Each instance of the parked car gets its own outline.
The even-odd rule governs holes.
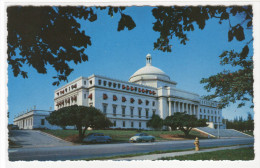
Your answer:
[[[106,136],[102,133],[91,133],[87,135],[83,140],[84,142],[93,143],[101,142],[105,143],[109,143],[113,140],[112,139],[110,136]]]
[[[9,124],[8,127],[9,130],[19,130],[19,127],[17,125]]]
[[[149,142],[149,141],[154,142],[155,141],[155,137],[147,134],[145,133],[139,133],[135,135],[129,139],[129,142],[144,142],[142,141]]]

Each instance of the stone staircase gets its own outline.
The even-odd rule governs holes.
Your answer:
[[[253,136],[248,135],[233,129],[219,129],[219,134],[220,138],[224,138],[241,137],[246,137],[248,138]],[[194,130],[204,133],[205,133],[211,136],[212,137],[218,137],[218,129],[214,129],[207,127],[197,127],[195,128],[194,129]]]

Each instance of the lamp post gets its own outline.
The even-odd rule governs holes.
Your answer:
[[[218,140],[220,138],[219,133],[219,118],[218,121]]]
[[[220,119],[219,115],[218,116],[218,121],[217,119],[218,123],[218,140],[220,138],[219,133],[219,127],[220,121],[219,121]],[[219,104],[217,104],[217,110],[218,114],[219,114],[219,113],[218,108],[219,110]]]

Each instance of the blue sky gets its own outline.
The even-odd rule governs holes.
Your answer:
[[[240,42],[232,41],[230,44],[227,39],[228,25],[225,21],[220,25],[217,20],[208,20],[204,30],[200,30],[195,27],[195,31],[187,33],[189,40],[186,45],[181,45],[177,39],[170,42],[173,46],[171,54],[153,50],[153,44],[159,36],[159,33],[153,31],[152,27],[155,20],[152,15],[152,7],[130,7],[125,10],[125,13],[130,15],[136,23],[136,27],[132,31],[125,30],[117,33],[117,24],[120,16],[116,15],[112,18],[108,16],[106,11],[98,11],[98,20],[92,23],[81,20],[82,27],[91,38],[92,46],[86,49],[86,53],[89,57],[89,61],[76,65],[73,63],[69,64],[75,69],[67,79],[71,81],[80,76],[88,76],[96,74],[127,81],[132,74],[140,68],[145,66],[145,57],[149,52],[152,56],[152,64],[161,69],[170,76],[171,80],[178,82],[177,88],[197,93],[201,95],[206,95],[207,93],[200,82],[203,77],[208,77],[225,69],[232,69],[227,66],[220,66],[219,62],[220,60],[218,56],[225,50],[234,49],[240,51],[239,49],[244,46],[247,40]],[[21,77],[14,77],[10,68],[8,68],[8,103],[10,115],[9,122],[12,122],[14,115],[31,108],[36,105],[37,109],[47,110],[54,105],[54,90],[58,88],[57,86],[52,86],[53,79],[51,78],[57,73],[49,66],[47,74],[39,74],[31,67],[25,66],[24,69],[28,71],[28,80]],[[223,110],[223,118],[233,119],[236,115],[246,118],[248,112],[253,113],[253,109],[249,109],[250,104],[237,110],[236,105],[231,105]],[[246,39],[252,39],[252,34],[251,30],[245,30]],[[231,19],[231,24],[239,22],[241,18],[239,16]],[[60,86],[66,84],[66,82],[62,82]]]

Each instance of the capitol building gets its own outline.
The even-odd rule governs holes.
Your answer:
[[[57,110],[63,107],[74,105],[93,106],[101,110],[112,122],[114,124],[112,128],[125,128],[148,129],[147,125],[147,121],[150,120],[153,114],[157,114],[163,119],[174,114],[176,112],[185,112],[191,115],[195,115],[199,119],[207,119],[210,128],[216,128],[219,121],[220,125],[220,128],[223,127],[222,120],[222,111],[216,107],[218,102],[205,100],[196,93],[181,90],[176,87],[177,83],[171,80],[169,76],[159,68],[152,66],[152,57],[149,53],[146,57],[146,65],[142,68],[136,71],[129,79],[129,81],[123,81],[98,75],[92,75],[88,77],[80,77],[54,91],[54,109]]]

